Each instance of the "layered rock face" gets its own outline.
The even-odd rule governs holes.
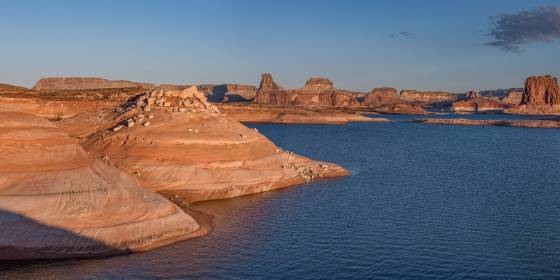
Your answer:
[[[334,90],[334,85],[329,79],[320,77],[313,77],[306,81],[304,88],[305,89],[314,92],[321,92],[330,90]]]
[[[507,104],[512,105],[517,105],[521,103],[523,92],[524,91],[520,90],[518,91],[512,91],[508,93],[507,94],[506,96],[501,99],[501,101]]]
[[[43,78],[38,81],[33,88],[34,90],[41,91],[73,90],[101,89],[114,88],[141,88],[146,89],[153,88],[154,85],[146,83],[139,83],[122,80],[113,81],[101,78],[89,77],[52,77],[50,78]]]
[[[134,115],[112,129],[92,136],[84,143],[87,149],[99,157],[109,157],[108,163],[116,166],[129,174],[136,174],[145,187],[153,191],[180,196],[190,202],[213,199],[227,198],[275,189],[305,182],[316,178],[348,175],[347,171],[336,165],[314,161],[283,151],[255,130],[250,129],[231,119],[227,118],[206,102],[202,93],[194,93],[192,98],[189,93],[173,91],[161,91],[162,96],[167,99],[164,103],[152,103],[146,99],[159,95],[160,91],[153,91],[138,100],[136,105],[127,112]],[[146,106],[152,106],[147,113]],[[169,107],[165,102],[170,102]]]
[[[410,102],[424,102],[428,103],[446,101],[453,101],[458,100],[458,95],[453,93],[445,92],[429,92],[425,91],[407,90],[402,90],[399,97],[404,100]]]
[[[541,106],[555,106],[560,105],[560,92],[557,79],[558,78],[548,75],[546,76],[535,76],[527,78],[525,82],[525,87],[521,102],[521,105],[532,106],[538,107]]]
[[[332,82],[325,78],[310,78],[306,83],[304,87],[290,90],[286,90],[280,87],[275,83],[270,74],[263,74],[259,88],[256,95],[255,102],[259,104],[282,106],[302,106],[325,107],[361,107],[360,99],[364,97],[363,93],[341,90],[337,90]]]
[[[264,91],[277,90],[281,89],[274,81],[272,75],[269,73],[263,73],[261,77],[261,81],[258,90],[260,91]]]
[[[451,111],[456,112],[471,113],[494,112],[502,112],[510,107],[509,105],[503,102],[487,97],[482,97],[480,93],[475,91],[470,91],[465,94],[465,100],[453,102],[451,106]]]
[[[398,98],[396,89],[387,87],[381,88],[375,88],[368,92],[363,101],[363,104],[367,107],[377,107],[397,103],[399,102],[399,98]]]
[[[0,162],[0,260],[59,258],[103,256],[150,249],[187,238],[199,228],[197,222],[176,206],[159,195],[142,189],[136,180],[118,170],[91,158],[75,141],[49,121],[24,113],[0,112]]]

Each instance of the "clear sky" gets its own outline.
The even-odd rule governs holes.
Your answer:
[[[560,75],[560,45],[556,14],[560,19],[560,8],[553,10],[542,27],[528,26],[515,15],[528,10],[527,19],[539,7],[560,7],[560,1],[543,0],[395,1],[304,1],[209,0],[201,1],[118,1],[90,0],[54,1],[0,0],[0,82],[26,86],[32,86],[38,78],[46,76],[95,76],[144,82],[189,84],[234,82],[258,85],[261,73],[270,72],[279,84],[286,87],[300,87],[310,76],[324,76],[330,78],[338,88],[366,91],[379,86],[457,91],[514,87],[521,87],[526,76],[541,74]],[[497,28],[490,17],[511,14],[520,22],[505,21],[498,31],[510,42],[486,45],[497,40],[487,33]],[[525,37],[511,39],[510,33],[516,34],[520,30],[527,33]]]

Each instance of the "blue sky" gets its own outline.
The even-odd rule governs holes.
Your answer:
[[[549,74],[560,76],[560,41],[525,43],[521,52],[511,52],[484,44],[493,40],[486,35],[491,25],[490,16],[534,9],[541,6],[560,6],[560,0],[456,1],[251,1],[247,0],[165,1],[25,1],[0,0],[0,82],[29,86],[42,76],[92,76],[158,83],[217,83],[232,82],[258,85],[261,73],[270,72],[278,83],[286,87],[299,87],[311,76],[327,76],[340,88],[367,91],[374,87],[385,86],[431,90],[461,91],[521,86],[528,75]],[[397,35],[406,31],[409,36]]]

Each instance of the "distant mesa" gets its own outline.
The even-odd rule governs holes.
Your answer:
[[[363,104],[367,107],[376,107],[393,104],[400,102],[396,88],[386,87],[382,87],[380,88],[375,88],[368,92],[363,101]]]
[[[330,90],[334,90],[334,84],[328,78],[318,77],[312,77],[306,81],[305,86],[304,84],[304,89],[315,92],[322,92]]]
[[[153,88],[154,84],[133,82],[122,80],[115,80],[115,81],[102,78],[90,77],[51,77],[47,78],[41,78],[32,89],[39,91],[73,90],[101,89],[116,88],[142,88],[146,89]]]
[[[324,107],[360,107],[360,100],[366,95],[363,93],[336,89],[334,85],[329,79],[320,77],[313,77],[307,80],[303,87],[294,89],[285,89],[276,84],[273,79],[271,74],[265,72],[262,76],[259,88],[256,95],[255,102],[259,104],[281,106],[301,106]]]

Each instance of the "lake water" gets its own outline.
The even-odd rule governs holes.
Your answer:
[[[560,279],[560,130],[496,127],[425,125],[403,122],[389,123],[362,123],[339,126],[317,125],[252,125],[282,148],[313,158],[337,163],[348,168],[354,175],[345,178],[319,182],[272,192],[227,200],[201,203],[197,208],[215,215],[215,229],[209,236],[183,242],[150,252],[102,259],[47,262],[19,265],[0,265],[0,278],[49,279],[165,278],[170,279],[454,279]]]

